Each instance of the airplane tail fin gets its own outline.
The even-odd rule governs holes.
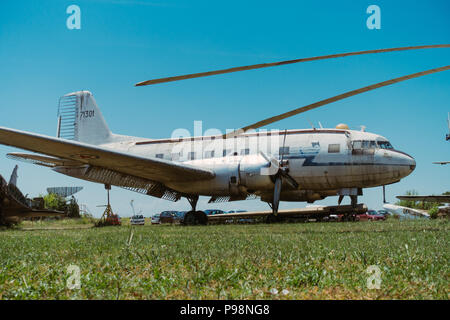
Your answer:
[[[80,91],[67,94],[60,98],[58,110],[58,118],[57,137],[96,145],[111,142],[113,139],[113,135],[109,129],[107,124],[101,113],[91,92],[87,91]]]
[[[18,165],[16,165],[12,173],[10,178],[9,185],[12,185],[17,186],[17,180],[18,176],[17,173],[18,169]]]

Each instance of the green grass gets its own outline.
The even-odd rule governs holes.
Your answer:
[[[70,230],[8,230],[0,232],[0,299],[302,299],[449,299],[449,226],[447,220],[417,221],[398,221],[393,219],[384,222],[312,223],[287,224],[221,225],[190,227],[164,225],[128,226]],[[81,289],[68,290],[66,286],[67,268],[71,264],[79,266],[81,271]],[[371,265],[378,265],[381,271],[381,289],[368,289],[366,268]],[[275,288],[279,294],[273,294]]]

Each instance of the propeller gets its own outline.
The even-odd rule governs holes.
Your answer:
[[[443,48],[450,47],[450,44],[440,44],[438,45],[430,45],[412,46],[391,48],[371,50],[360,51],[320,56],[290,60],[269,63],[265,63],[231,68],[183,75],[149,80],[137,83],[135,86],[143,86],[156,84],[176,81],[210,76],[235,72],[257,69],[271,67],[279,66],[297,63],[304,62],[328,59],[350,56],[378,53],[383,53],[397,51],[416,50],[420,49]]]
[[[283,182],[287,182],[293,189],[298,189],[299,185],[289,174],[289,170],[287,166],[288,163],[284,160],[286,136],[287,130],[285,130],[283,141],[283,146],[281,150],[280,161],[274,158],[270,158],[262,152],[263,157],[276,169],[272,170],[274,179],[274,186],[272,206],[272,210],[274,215],[278,215],[278,211],[281,194]]]

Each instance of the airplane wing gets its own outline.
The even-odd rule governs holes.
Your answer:
[[[450,195],[439,195],[433,196],[435,195],[427,196],[414,195],[412,196],[397,196],[397,198],[401,200],[414,201],[434,202],[446,203],[450,203]]]
[[[433,162],[433,164],[436,164],[445,165],[450,163],[450,161],[442,161],[440,162]]]
[[[215,175],[213,171],[199,168],[186,164],[178,163],[166,160],[153,158],[147,158],[88,144],[57,138],[1,127],[0,128],[0,143],[6,145],[44,154],[53,157],[75,161],[83,164],[87,164],[108,169],[128,175],[139,177],[163,183],[174,181],[189,181],[209,179],[213,178]]]

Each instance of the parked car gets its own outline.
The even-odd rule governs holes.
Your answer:
[[[368,210],[366,213],[358,215],[360,221],[373,221],[386,220],[386,218],[384,215],[378,214],[378,212],[374,210]]]
[[[151,224],[160,224],[160,214],[158,213],[159,214],[154,214],[151,218]]]
[[[186,213],[186,211],[178,211],[175,218],[176,221],[181,223],[181,220],[182,222]]]
[[[130,224],[133,225],[145,225],[145,219],[143,215],[133,215],[130,220]]]
[[[239,213],[248,212],[245,210],[231,210],[229,211],[225,213]]]
[[[111,215],[105,219],[105,224],[108,225],[121,225],[121,221],[120,217],[116,214],[113,214]]]
[[[384,210],[378,210],[378,214],[385,216],[391,215],[390,214],[388,211]]]
[[[160,215],[160,223],[173,223],[176,221],[177,213],[179,212],[175,211],[162,211]]]
[[[223,211],[218,209],[208,209],[203,211],[206,213],[204,214],[209,215],[222,214],[226,212]]]

